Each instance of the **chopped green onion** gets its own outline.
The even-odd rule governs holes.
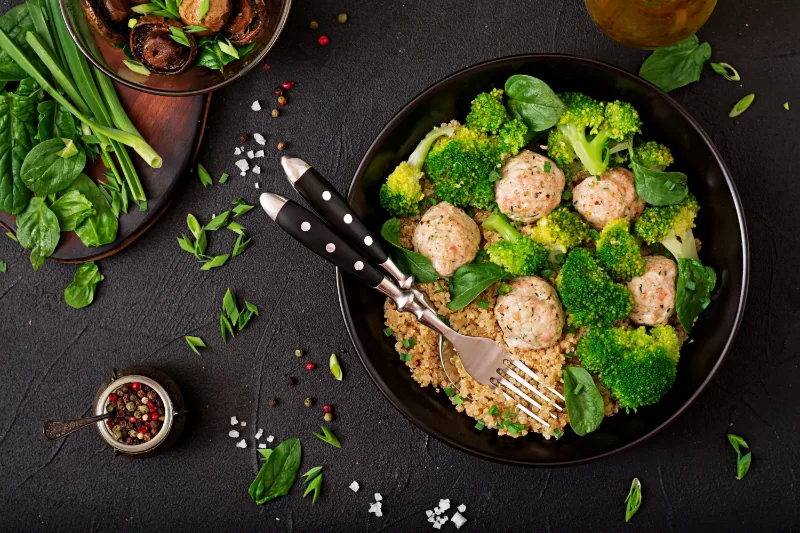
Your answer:
[[[209,173],[202,164],[198,163],[197,168],[197,172],[200,179],[202,185],[205,187],[213,183],[212,179]]]
[[[220,177],[218,181],[218,183],[222,184],[226,183],[229,177],[229,174],[227,173],[223,173]],[[236,210],[237,209],[234,209],[234,213]]]
[[[545,172],[550,172],[551,170],[551,163],[550,161],[546,161],[543,166],[544,173]]]
[[[200,337],[194,336],[185,336],[185,339],[190,348],[195,354],[200,355],[198,348],[205,348],[207,347],[204,341]]]
[[[479,431],[484,429],[485,428],[485,424],[483,420],[478,420],[474,427]]]
[[[548,278],[552,276],[554,272],[553,270],[549,269],[545,269],[541,271],[541,275]]]
[[[630,490],[625,500],[626,504],[625,522],[629,522],[634,515],[638,510],[641,504],[642,497],[641,492],[641,483],[638,478],[634,478],[632,482]]]
[[[343,377],[343,373],[336,354],[331,354],[329,361],[329,367],[333,375],[336,380],[341,381]]]
[[[341,448],[340,442],[336,436],[327,428],[323,426],[320,426],[323,434],[313,433],[314,436],[336,448]]]
[[[570,191],[564,191],[562,194],[562,200],[567,201],[572,199],[572,192]]]
[[[463,398],[459,395],[454,395],[452,398],[454,404],[458,405],[462,405],[463,403]]]
[[[734,118],[740,115],[750,107],[755,98],[755,94],[748,94],[736,103],[730,112],[729,115],[730,118]]]
[[[498,416],[500,415],[500,411],[498,407],[496,405],[492,405],[488,410],[488,414],[491,416]]]
[[[412,356],[410,353],[400,353],[399,356],[400,360],[404,362],[408,362],[411,360]]]
[[[484,298],[480,298],[476,303],[477,307],[481,309],[488,309],[489,305],[488,299]]]
[[[392,328],[390,327],[386,327],[383,331],[384,335],[388,337],[393,335],[394,332]]]
[[[187,47],[191,47],[187,37],[183,30],[177,27],[170,25],[169,28],[171,35],[172,40],[182,45]]]
[[[130,70],[135,73],[145,76],[149,76],[150,72],[143,64],[137,61],[131,60],[123,60],[124,65]]]
[[[727,63],[721,62],[720,63],[710,62],[710,66],[714,72],[725,77],[729,81],[740,81],[741,79],[738,73],[734,67]]]
[[[788,101],[784,103],[783,106],[786,110],[789,110],[790,108],[789,103]]]
[[[453,389],[449,387],[447,387],[443,389],[445,393],[448,397],[452,397],[454,393]]]

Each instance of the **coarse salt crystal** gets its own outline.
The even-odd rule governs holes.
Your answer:
[[[375,493],[374,495],[374,499],[378,502],[379,502],[383,499],[381,494],[379,493]]]
[[[244,421],[240,422],[240,425],[243,427],[247,426],[246,425],[246,423],[247,422]]]
[[[259,150],[255,152],[255,156],[261,158],[259,157],[264,157],[264,150]]]
[[[445,511],[449,509],[450,507],[450,500],[448,499],[443,499],[439,501],[439,507],[441,511]]]
[[[448,521],[450,519],[446,516],[442,516],[440,519],[441,522],[444,523]]]
[[[259,184],[257,181],[255,184],[255,188],[258,189],[259,189]],[[246,173],[242,173],[243,177],[245,174]]]
[[[274,436],[270,435],[271,436],[268,436],[266,440],[267,440],[268,443],[272,443],[274,439]]]
[[[238,438],[239,436],[239,432],[235,430],[231,430],[228,435],[232,438]]]
[[[254,133],[253,136],[254,140],[260,145],[265,145],[266,140],[264,136],[259,133]]]
[[[237,417],[233,416],[232,416],[230,420],[231,425],[235,425],[239,422],[238,421]]]
[[[376,502],[371,504],[370,505],[368,513],[374,513],[380,511],[381,507],[381,503],[380,502]]]
[[[241,177],[242,176],[246,176],[246,172],[245,171],[241,171],[243,172],[240,172]]]
[[[266,449],[267,447],[267,445],[263,443],[259,443],[258,446],[259,449]]]
[[[459,529],[467,520],[465,517],[458,512],[456,512],[451,519],[454,525]]]
[[[262,109],[258,99],[251,104],[251,109],[254,111],[259,111]]]
[[[249,150],[246,155],[249,159],[253,159],[255,156],[254,152],[253,150]]]
[[[259,429],[254,436],[256,440],[257,439],[260,439],[263,434],[263,429]]]
[[[254,166],[252,170],[253,173],[256,174],[260,174],[261,172],[260,166]]]
[[[240,159],[235,162],[235,165],[242,171],[247,171],[249,168],[249,164],[247,160],[245,159]]]
[[[457,510],[462,513],[466,511],[466,505],[464,504],[462,504],[457,507]]]
[[[433,523],[437,523],[435,517],[429,517],[428,520],[428,522]]]
[[[234,150],[234,155],[241,155],[242,151],[239,147],[236,147]]]
[[[236,447],[239,448],[246,448],[247,446],[246,440],[244,439],[242,439],[242,440],[236,443]]]
[[[439,507],[435,507],[437,508],[434,508],[434,514],[438,516],[439,515],[443,512],[442,511]]]
[[[433,511],[429,510],[426,510],[425,512],[427,517],[430,518],[433,516]]]
[[[437,529],[441,529],[442,524],[440,522],[436,522],[433,524],[433,528],[439,530]]]
[[[350,485],[349,487],[354,493],[358,491],[360,487],[357,481],[353,481]]]

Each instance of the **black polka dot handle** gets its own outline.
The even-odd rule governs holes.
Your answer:
[[[341,269],[359,279],[374,288],[379,286],[384,278],[383,274],[360,253],[316,216],[306,209],[298,204],[271,193],[263,193],[260,199],[262,207],[278,225],[303,245]]]
[[[300,159],[285,157],[281,161],[288,178],[293,186],[316,211],[350,242],[359,248],[370,259],[380,265],[386,262],[389,258],[376,237],[371,234],[346,201],[337,191],[333,185],[329,182],[316,170]]]

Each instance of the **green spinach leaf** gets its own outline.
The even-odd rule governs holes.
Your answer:
[[[381,234],[384,239],[395,247],[396,251],[394,258],[397,265],[401,270],[413,276],[417,282],[424,283],[430,283],[439,279],[439,275],[428,258],[423,255],[405,248],[400,245],[399,240],[400,232],[399,219],[393,218],[386,221],[381,228]]]
[[[71,190],[58,198],[50,207],[57,217],[61,231],[73,231],[89,216],[96,214],[93,204],[82,194],[76,190]]]
[[[251,498],[256,504],[261,505],[278,497],[287,495],[296,481],[302,453],[300,440],[296,438],[291,438],[284,441],[272,450],[255,479],[250,486],[248,492]]]
[[[11,9],[0,18],[0,27],[8,36],[13,43],[25,53],[31,63],[41,72],[46,70],[25,39],[25,34],[29,31],[36,31],[25,3]],[[28,77],[27,72],[15,62],[5,50],[0,49],[0,81],[15,81],[22,80]]]
[[[692,35],[684,40],[670,46],[655,50],[644,62],[640,69],[639,76],[668,92],[699,80],[703,66],[711,57],[711,46],[707,43],[700,44],[696,35]]]
[[[680,172],[668,172],[649,169],[632,160],[631,164],[635,179],[635,186],[638,196],[649,204],[656,206],[665,206],[678,204],[685,199],[689,192],[687,184],[688,176]]]
[[[686,332],[690,333],[696,318],[710,304],[710,296],[716,284],[716,274],[713,268],[705,266],[695,259],[681,258],[678,261],[678,276],[676,298],[676,313],[681,324]]]
[[[34,147],[25,158],[21,170],[21,177],[27,187],[39,196],[44,196],[58,192],[72,184],[85,167],[86,161],[86,154],[82,150],[72,151],[74,155],[64,158],[62,152],[68,144],[63,138],[54,138],[43,142]]]
[[[513,75],[505,82],[505,92],[508,99],[506,106],[513,117],[524,122],[528,128],[530,137],[535,132],[546,130],[555,125],[566,107],[561,100],[545,82],[534,77],[526,75]]]
[[[462,309],[468,305],[493,283],[502,280],[508,279],[512,276],[503,268],[491,262],[483,263],[463,265],[454,272],[451,285],[451,300],[448,304],[449,309],[455,311]]]
[[[97,265],[93,262],[87,262],[78,267],[74,275],[73,281],[64,289],[64,298],[66,303],[70,306],[76,309],[80,309],[86,307],[92,303],[97,285],[105,278],[100,273]]]
[[[33,267],[36,271],[54,251],[60,238],[60,229],[57,217],[47,205],[44,199],[39,197],[33,197],[26,208],[17,218],[17,238],[23,247],[31,250],[30,260]]]
[[[42,94],[37,83],[31,78],[23,79],[14,93],[0,93],[0,209],[11,214],[17,214],[23,211],[27,205],[31,194],[21,177],[21,168],[26,155],[36,143],[36,108]]]
[[[50,100],[39,103],[37,108],[39,115],[38,130],[38,139],[40,143],[51,139],[60,138],[64,138],[77,139],[78,135],[77,129],[72,114],[63,106],[52,100]]]
[[[577,435],[583,436],[598,428],[604,417],[604,405],[602,397],[589,373],[584,368],[575,366],[565,366],[563,370],[564,394],[570,425]]]
[[[116,238],[118,226],[118,221],[111,207],[95,182],[85,174],[80,174],[67,191],[77,190],[91,202],[96,213],[86,218],[75,230],[84,245],[88,247],[94,247],[113,242]]]

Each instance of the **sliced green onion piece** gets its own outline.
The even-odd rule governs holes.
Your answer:
[[[712,62],[710,64],[714,72],[725,77],[729,81],[740,81],[740,77],[738,73],[734,67],[727,63],[722,62],[718,63]]]
[[[331,354],[329,361],[329,367],[333,375],[336,380],[341,381],[343,377],[343,373],[336,354]]]
[[[143,64],[137,61],[131,60],[123,60],[124,65],[130,70],[135,73],[145,76],[149,76],[150,72]]]
[[[736,103],[730,112],[729,115],[730,118],[734,118],[740,115],[750,107],[755,98],[755,94],[748,94]]]

